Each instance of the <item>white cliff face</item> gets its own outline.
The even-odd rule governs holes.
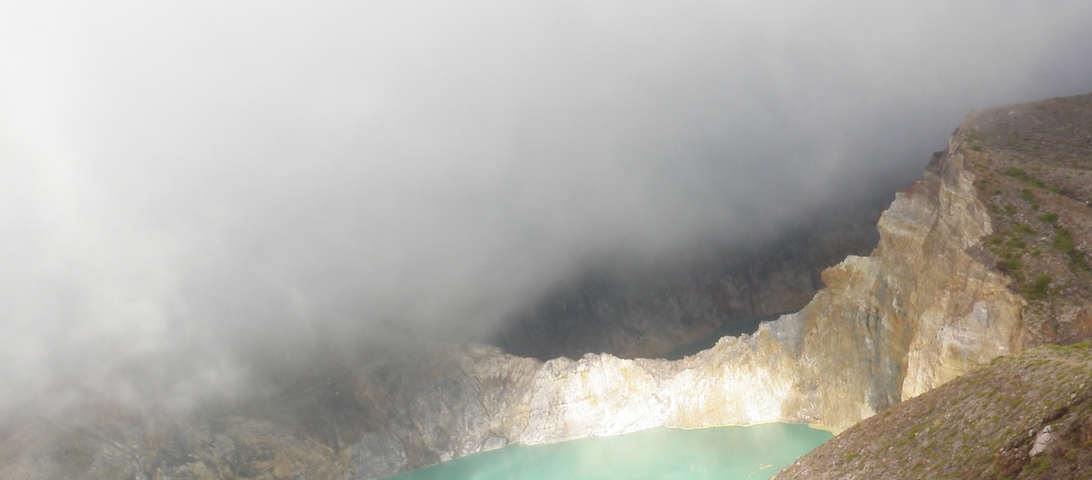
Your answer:
[[[982,248],[982,239],[992,231],[986,208],[977,198],[973,185],[974,172],[964,159],[963,146],[954,140],[936,170],[936,197],[916,201],[935,204],[935,214],[931,216],[932,227],[926,235],[905,236],[909,239],[922,239],[918,258],[928,260],[916,262],[916,275],[904,277],[903,284],[913,288],[907,297],[906,313],[917,319],[915,335],[908,352],[906,377],[902,386],[902,399],[921,394],[974,369],[995,357],[1010,353],[1021,326],[1022,299],[1006,288],[1010,280],[992,268],[992,262],[984,262],[974,257],[973,252]],[[916,220],[913,213],[896,215],[913,203],[912,199],[895,202],[880,223],[881,232],[904,232],[913,228],[908,223],[931,219],[921,214]],[[890,262],[895,260],[882,243],[876,254]]]
[[[965,161],[959,135],[954,136],[947,151],[934,158],[923,179],[906,192],[900,192],[879,223],[881,241],[869,259],[851,258],[824,273],[828,286],[804,312],[816,326],[816,342],[835,333],[826,328],[835,316],[867,325],[866,331],[853,333],[842,351],[877,355],[872,366],[855,369],[874,381],[866,404],[877,409],[928,391],[999,356],[1010,352],[1022,326],[1021,315],[1023,299],[1006,288],[1010,280],[992,268],[992,263],[975,256],[982,247],[982,238],[991,232],[990,219],[974,191],[974,169]],[[851,424],[852,417],[841,415],[821,415],[823,421],[838,425]],[[838,356],[837,350],[816,350],[811,354],[821,366],[823,357]],[[881,389],[898,396],[882,399],[876,396]],[[842,387],[841,396],[855,389]],[[819,381],[832,372],[816,375]]]
[[[785,346],[765,325],[752,337],[725,337],[714,348],[678,361],[641,359],[627,360],[607,355],[588,355],[578,361],[561,358],[544,363],[537,373],[528,396],[529,402],[522,414],[527,420],[512,430],[512,440],[521,443],[547,443],[591,436],[620,434],[658,426],[695,428],[719,425],[764,423],[784,420],[783,404],[795,393],[791,346]]]
[[[380,477],[512,443],[532,444],[630,432],[656,426],[689,428],[771,422],[817,423],[843,429],[902,400],[932,389],[1012,349],[1021,326],[1022,299],[1005,288],[1009,281],[976,255],[983,236],[992,232],[989,217],[973,191],[974,170],[965,162],[958,134],[945,153],[934,157],[923,179],[898,196],[879,222],[881,241],[870,257],[851,256],[823,273],[823,288],[802,311],[762,325],[754,336],[724,337],[713,348],[680,360],[620,359],[610,355],[588,355],[578,360],[561,358],[544,362],[507,355],[492,347],[441,345],[374,351],[363,357],[345,360],[320,378],[289,382],[284,394],[238,408],[221,409],[180,420],[145,412],[141,415],[103,415],[93,425],[64,428],[31,425],[10,436],[0,448],[0,478],[47,478],[61,466],[86,478],[125,478],[148,471],[163,479],[256,478],[360,479]],[[25,437],[53,439],[37,450],[12,443]],[[49,450],[49,445],[68,445],[66,450]]]

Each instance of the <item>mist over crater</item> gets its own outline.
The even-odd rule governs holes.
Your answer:
[[[49,3],[0,5],[0,237],[0,408],[51,405],[93,395],[180,405],[242,392],[262,364],[308,358],[330,344],[363,345],[394,335],[461,341],[494,337],[519,315],[598,265],[684,262],[698,252],[730,252],[783,235],[829,208],[887,198],[920,175],[923,162],[969,109],[1092,90],[1092,36],[1086,30],[1092,6],[1078,0],[1041,5],[923,2],[903,6],[847,1],[821,6],[774,2],[758,6],[717,2],[474,2],[456,5],[439,2],[224,5],[205,3],[57,5]]]

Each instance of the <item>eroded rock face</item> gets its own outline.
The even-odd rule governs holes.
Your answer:
[[[0,478],[315,479],[375,478],[512,443],[539,443],[628,432],[655,426],[696,427],[778,421],[818,423],[842,429],[906,399],[934,388],[1016,347],[1021,326],[1022,297],[1006,288],[1010,281],[980,255],[982,238],[992,232],[990,218],[975,192],[975,171],[967,162],[962,137],[956,134],[945,152],[935,155],[923,179],[898,196],[879,221],[880,242],[870,257],[851,256],[822,274],[826,286],[799,312],[762,325],[754,336],[725,337],[711,349],[680,360],[623,359],[605,354],[542,361],[512,356],[492,347],[440,345],[370,349],[364,354],[341,356],[316,371],[281,378],[274,394],[177,418],[163,413],[92,410],[65,422],[31,422],[9,430],[0,448]]]
[[[1010,280],[974,255],[984,236],[991,232],[991,223],[973,188],[974,171],[963,159],[963,146],[956,135],[946,151],[935,155],[923,179],[898,196],[879,221],[881,242],[869,258],[852,257],[823,274],[828,286],[802,313],[807,318],[804,359],[818,366],[814,374],[825,397],[844,397],[849,393],[872,413],[929,390],[975,368],[994,357],[1010,352],[1021,323],[1022,298],[1006,288]],[[842,426],[856,422],[851,416],[819,414],[823,421]],[[853,378],[868,379],[869,385]]]

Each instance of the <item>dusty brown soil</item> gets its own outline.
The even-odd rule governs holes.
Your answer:
[[[1092,99],[1092,94],[1006,107],[969,114],[957,134],[965,154],[977,170],[976,184],[980,200],[988,207],[995,231],[986,241],[987,255],[1013,279],[1012,288],[1023,293],[1030,304],[1024,315],[1028,326],[1023,345],[1030,346],[1046,343],[1069,343],[1092,338],[1092,258],[1088,254],[1092,241]]]
[[[1048,345],[1029,350],[1019,355],[999,358],[990,366],[966,375],[857,424],[783,470],[775,479],[969,479],[992,478],[1047,479],[1092,478],[1092,351],[1086,343],[1067,346]],[[1043,452],[1033,457],[1029,454],[1037,438],[1049,424],[1053,436]]]

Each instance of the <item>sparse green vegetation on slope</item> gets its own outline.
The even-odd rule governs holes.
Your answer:
[[[777,476],[778,480],[798,479],[999,478],[1030,479],[1092,478],[1092,350],[1086,342],[1064,347],[1052,345],[1036,348],[1015,356],[1000,357],[991,364],[861,422],[799,460]],[[1032,453],[1038,440],[1043,450]]]
[[[1070,343],[1092,337],[1092,270],[1085,252],[1092,247],[1092,94],[988,110],[969,114],[956,136],[958,146],[975,169],[975,184],[981,202],[986,205],[994,231],[984,242],[998,269],[1012,278],[1011,289],[1022,293],[1029,303],[1024,313],[1027,335],[1021,339],[1022,347],[1050,343]]]

